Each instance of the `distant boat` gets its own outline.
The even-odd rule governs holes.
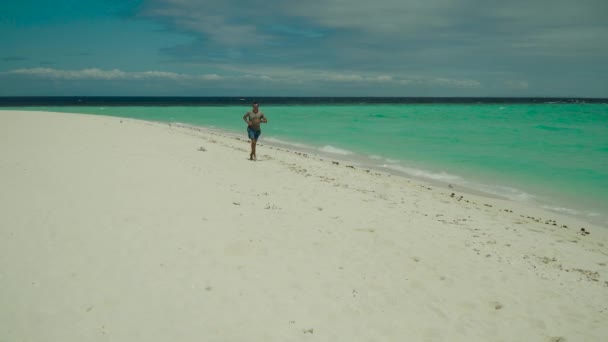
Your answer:
[[[240,101],[244,101],[245,99],[246,98],[241,98]]]

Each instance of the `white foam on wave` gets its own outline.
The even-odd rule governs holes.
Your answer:
[[[264,136],[263,141],[269,143],[273,143],[285,146],[289,146],[299,148],[313,149],[313,147],[305,144],[298,143],[285,141],[277,138],[271,137],[265,137]]]
[[[335,147],[330,145],[326,145],[320,148],[319,147],[319,151],[332,154],[345,155],[351,155],[354,153],[353,152]]]
[[[436,172],[408,167],[396,164],[383,164],[381,166],[387,169],[395,171],[419,178],[432,180],[464,187],[474,191],[512,200],[522,202],[526,202],[534,200],[535,196],[512,187],[497,185],[491,185],[480,183],[476,183],[468,181],[457,175],[450,174],[446,172]]]
[[[575,209],[556,206],[547,205],[543,205],[542,208],[552,211],[556,212],[569,214],[572,215],[581,215],[589,217],[599,217],[601,214],[595,212],[585,211],[575,210]]]
[[[370,155],[368,156],[370,159],[377,160],[381,160],[382,158],[381,156],[375,155]]]
[[[548,210],[558,212],[574,215],[580,215],[581,213],[580,211],[568,208],[553,206],[546,205],[542,205],[541,207]]]
[[[490,185],[479,183],[472,183],[466,182],[465,186],[485,193],[501,197],[520,202],[528,202],[533,200],[537,197],[533,195],[512,187],[496,185]]]
[[[455,181],[462,180],[462,178],[458,176],[449,174],[445,172],[436,173],[419,169],[412,168],[406,167],[400,165],[388,164],[384,164],[383,167],[393,170],[405,173],[409,175],[421,178],[425,178],[430,179],[441,181]]]

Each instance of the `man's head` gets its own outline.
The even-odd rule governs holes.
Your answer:
[[[257,102],[253,102],[252,107],[254,111],[257,111],[259,107],[259,104]]]

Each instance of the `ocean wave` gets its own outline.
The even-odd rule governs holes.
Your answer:
[[[457,175],[450,174],[445,172],[434,172],[420,169],[412,168],[394,164],[385,164],[381,167],[418,178],[427,179],[460,186],[477,192],[512,200],[520,202],[528,202],[534,200],[536,197],[531,194],[525,192],[518,189],[506,186],[496,185],[491,185],[471,182]]]
[[[541,207],[548,210],[556,212],[569,214],[572,215],[581,215],[589,217],[599,217],[600,215],[599,213],[587,211],[583,211],[577,210],[570,208],[561,207],[548,205],[542,205]]]
[[[263,141],[269,143],[273,143],[285,146],[288,146],[298,148],[313,149],[313,147],[305,144],[290,142],[276,138],[272,137],[265,137],[264,136]]]
[[[421,178],[425,178],[430,179],[441,181],[455,181],[462,180],[461,177],[443,172],[436,173],[419,169],[412,168],[406,167],[399,165],[389,164],[385,164],[381,167],[405,173],[409,175]]]
[[[353,152],[335,147],[330,145],[326,145],[320,148],[319,147],[319,151],[327,153],[343,155],[351,155],[354,153]]]
[[[548,210],[557,212],[569,214],[574,215],[580,215],[581,213],[580,211],[568,208],[563,207],[559,207],[546,205],[542,205],[541,207]]]
[[[493,195],[501,197],[520,202],[528,202],[533,200],[537,197],[533,195],[512,187],[496,185],[491,185],[479,183],[476,184],[467,182],[465,186],[484,193]]]

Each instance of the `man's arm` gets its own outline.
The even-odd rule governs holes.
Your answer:
[[[249,120],[249,113],[247,113],[243,116],[243,120],[248,124],[249,127],[251,124],[251,122]]]
[[[268,121],[264,114],[263,113],[260,119],[261,122],[263,123],[267,123]]]

